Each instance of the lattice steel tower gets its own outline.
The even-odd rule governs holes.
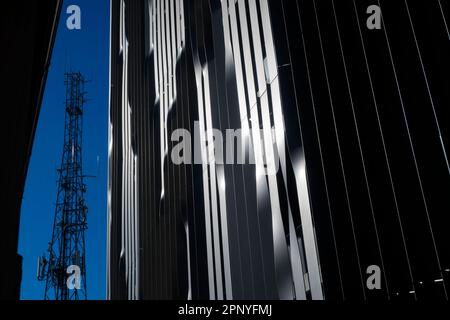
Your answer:
[[[58,187],[52,238],[49,244],[46,256],[40,257],[38,263],[38,279],[46,282],[44,300],[78,300],[87,299],[85,249],[85,231],[87,227],[87,208],[84,198],[86,187],[83,181],[84,177],[82,169],[82,142],[83,108],[85,101],[85,94],[84,90],[85,80],[81,73],[65,73],[66,97],[66,104],[64,138],[64,145],[61,166],[58,170]]]

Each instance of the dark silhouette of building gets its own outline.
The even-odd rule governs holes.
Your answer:
[[[108,298],[113,299],[204,299],[399,300],[448,299],[450,258],[447,216],[450,211],[450,172],[448,163],[450,119],[448,112],[450,79],[449,44],[450,5],[444,1],[431,1],[426,4],[411,1],[325,0],[175,0],[111,0],[109,173],[108,202]],[[254,157],[256,164],[222,164],[214,158],[212,129],[217,129],[225,137],[228,129],[241,129],[244,153]],[[192,152],[204,155],[208,161],[200,164],[175,164],[172,155],[179,141],[172,136],[180,128],[192,133]],[[368,28],[366,21],[375,11],[367,9],[375,4],[381,9],[381,29]],[[270,162],[279,158],[279,169],[275,175],[264,174],[263,159]],[[200,150],[195,149],[195,140],[202,140]],[[194,137],[197,122],[200,134]],[[380,282],[374,281],[379,272]]]
[[[0,225],[0,245],[1,251],[0,278],[0,299],[19,299],[22,268],[22,258],[17,252],[21,202],[40,108],[48,69],[59,18],[62,1],[56,0],[29,2],[6,2],[2,4],[0,23],[0,38],[1,46],[0,53],[2,85],[0,90],[1,94],[1,105],[3,114],[1,118],[2,154],[1,177],[2,221]]]

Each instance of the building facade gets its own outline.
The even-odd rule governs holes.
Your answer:
[[[0,250],[2,254],[0,266],[0,300],[19,300],[22,276],[22,257],[18,252],[20,213],[26,178],[36,129],[54,42],[62,4],[60,0],[49,1],[35,2],[26,3],[26,10],[23,3],[15,2],[3,3],[0,15],[0,39],[2,46],[0,53],[0,73],[3,80],[0,92],[2,99],[1,105],[3,110],[0,127],[2,139],[2,161],[0,186],[2,190],[1,196],[2,208],[2,220],[0,224]]]
[[[437,0],[425,7],[412,1],[256,0],[141,0],[111,0],[109,176],[108,191],[108,299],[262,299],[333,300],[448,299],[449,239],[445,222],[449,211],[450,173],[448,161],[450,118],[448,114],[449,92],[449,4]],[[221,155],[217,148],[236,131],[237,148],[226,145]],[[370,26],[380,9],[380,28]],[[252,161],[232,162],[239,153]],[[183,161],[174,160],[174,155],[182,155]]]

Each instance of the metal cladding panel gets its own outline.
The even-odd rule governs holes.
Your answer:
[[[447,73],[450,69],[448,60],[449,46],[446,24],[448,20],[448,6],[437,0],[427,6],[413,1],[378,1],[269,1],[272,20],[282,21],[273,28],[279,66],[279,79],[285,113],[297,114],[299,119],[285,117],[286,130],[300,129],[303,136],[307,173],[325,297],[329,299],[388,300],[447,299],[448,279],[448,236],[444,229],[445,212],[449,210],[448,194],[450,179],[446,157],[448,146],[448,110],[444,107],[449,102]],[[366,25],[368,17],[367,8],[376,3],[382,11],[381,30],[369,30]],[[367,268],[372,265],[379,265],[381,273],[381,290],[370,290],[367,285]],[[288,135],[288,145],[295,139]]]
[[[411,1],[378,2],[383,14],[382,30],[369,30],[366,25],[370,1],[298,0],[212,0],[146,0],[140,1],[112,0],[111,5],[111,60],[108,265],[108,294],[111,299],[243,299],[356,300],[446,298],[449,262],[448,238],[442,212],[449,212],[450,175],[447,158],[449,123],[445,107],[448,103],[448,4],[438,0],[425,9]],[[180,128],[192,139],[182,142],[190,148],[193,163],[174,163],[173,154],[180,151]],[[369,290],[367,268],[374,265],[381,269],[381,290]],[[240,145],[219,152],[216,144],[235,134],[240,129]],[[220,160],[233,158],[236,153],[246,156],[250,164],[229,164]]]

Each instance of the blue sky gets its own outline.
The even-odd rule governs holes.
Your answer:
[[[109,0],[65,0],[63,6],[39,120],[22,204],[19,246],[19,253],[23,255],[23,271],[21,299],[43,299],[45,284],[36,280],[37,257],[45,253],[51,237],[57,189],[57,179],[56,170],[60,165],[63,145],[65,88],[64,83],[64,70],[80,71],[90,82],[86,84],[88,102],[85,106],[83,141],[83,166],[84,174],[98,177],[94,179],[86,179],[87,189],[86,200],[89,210],[86,239],[87,281],[88,299],[106,299],[106,253],[107,181],[108,98],[109,32]],[[66,8],[70,5],[78,5],[81,10],[81,30],[68,30],[66,26]]]

